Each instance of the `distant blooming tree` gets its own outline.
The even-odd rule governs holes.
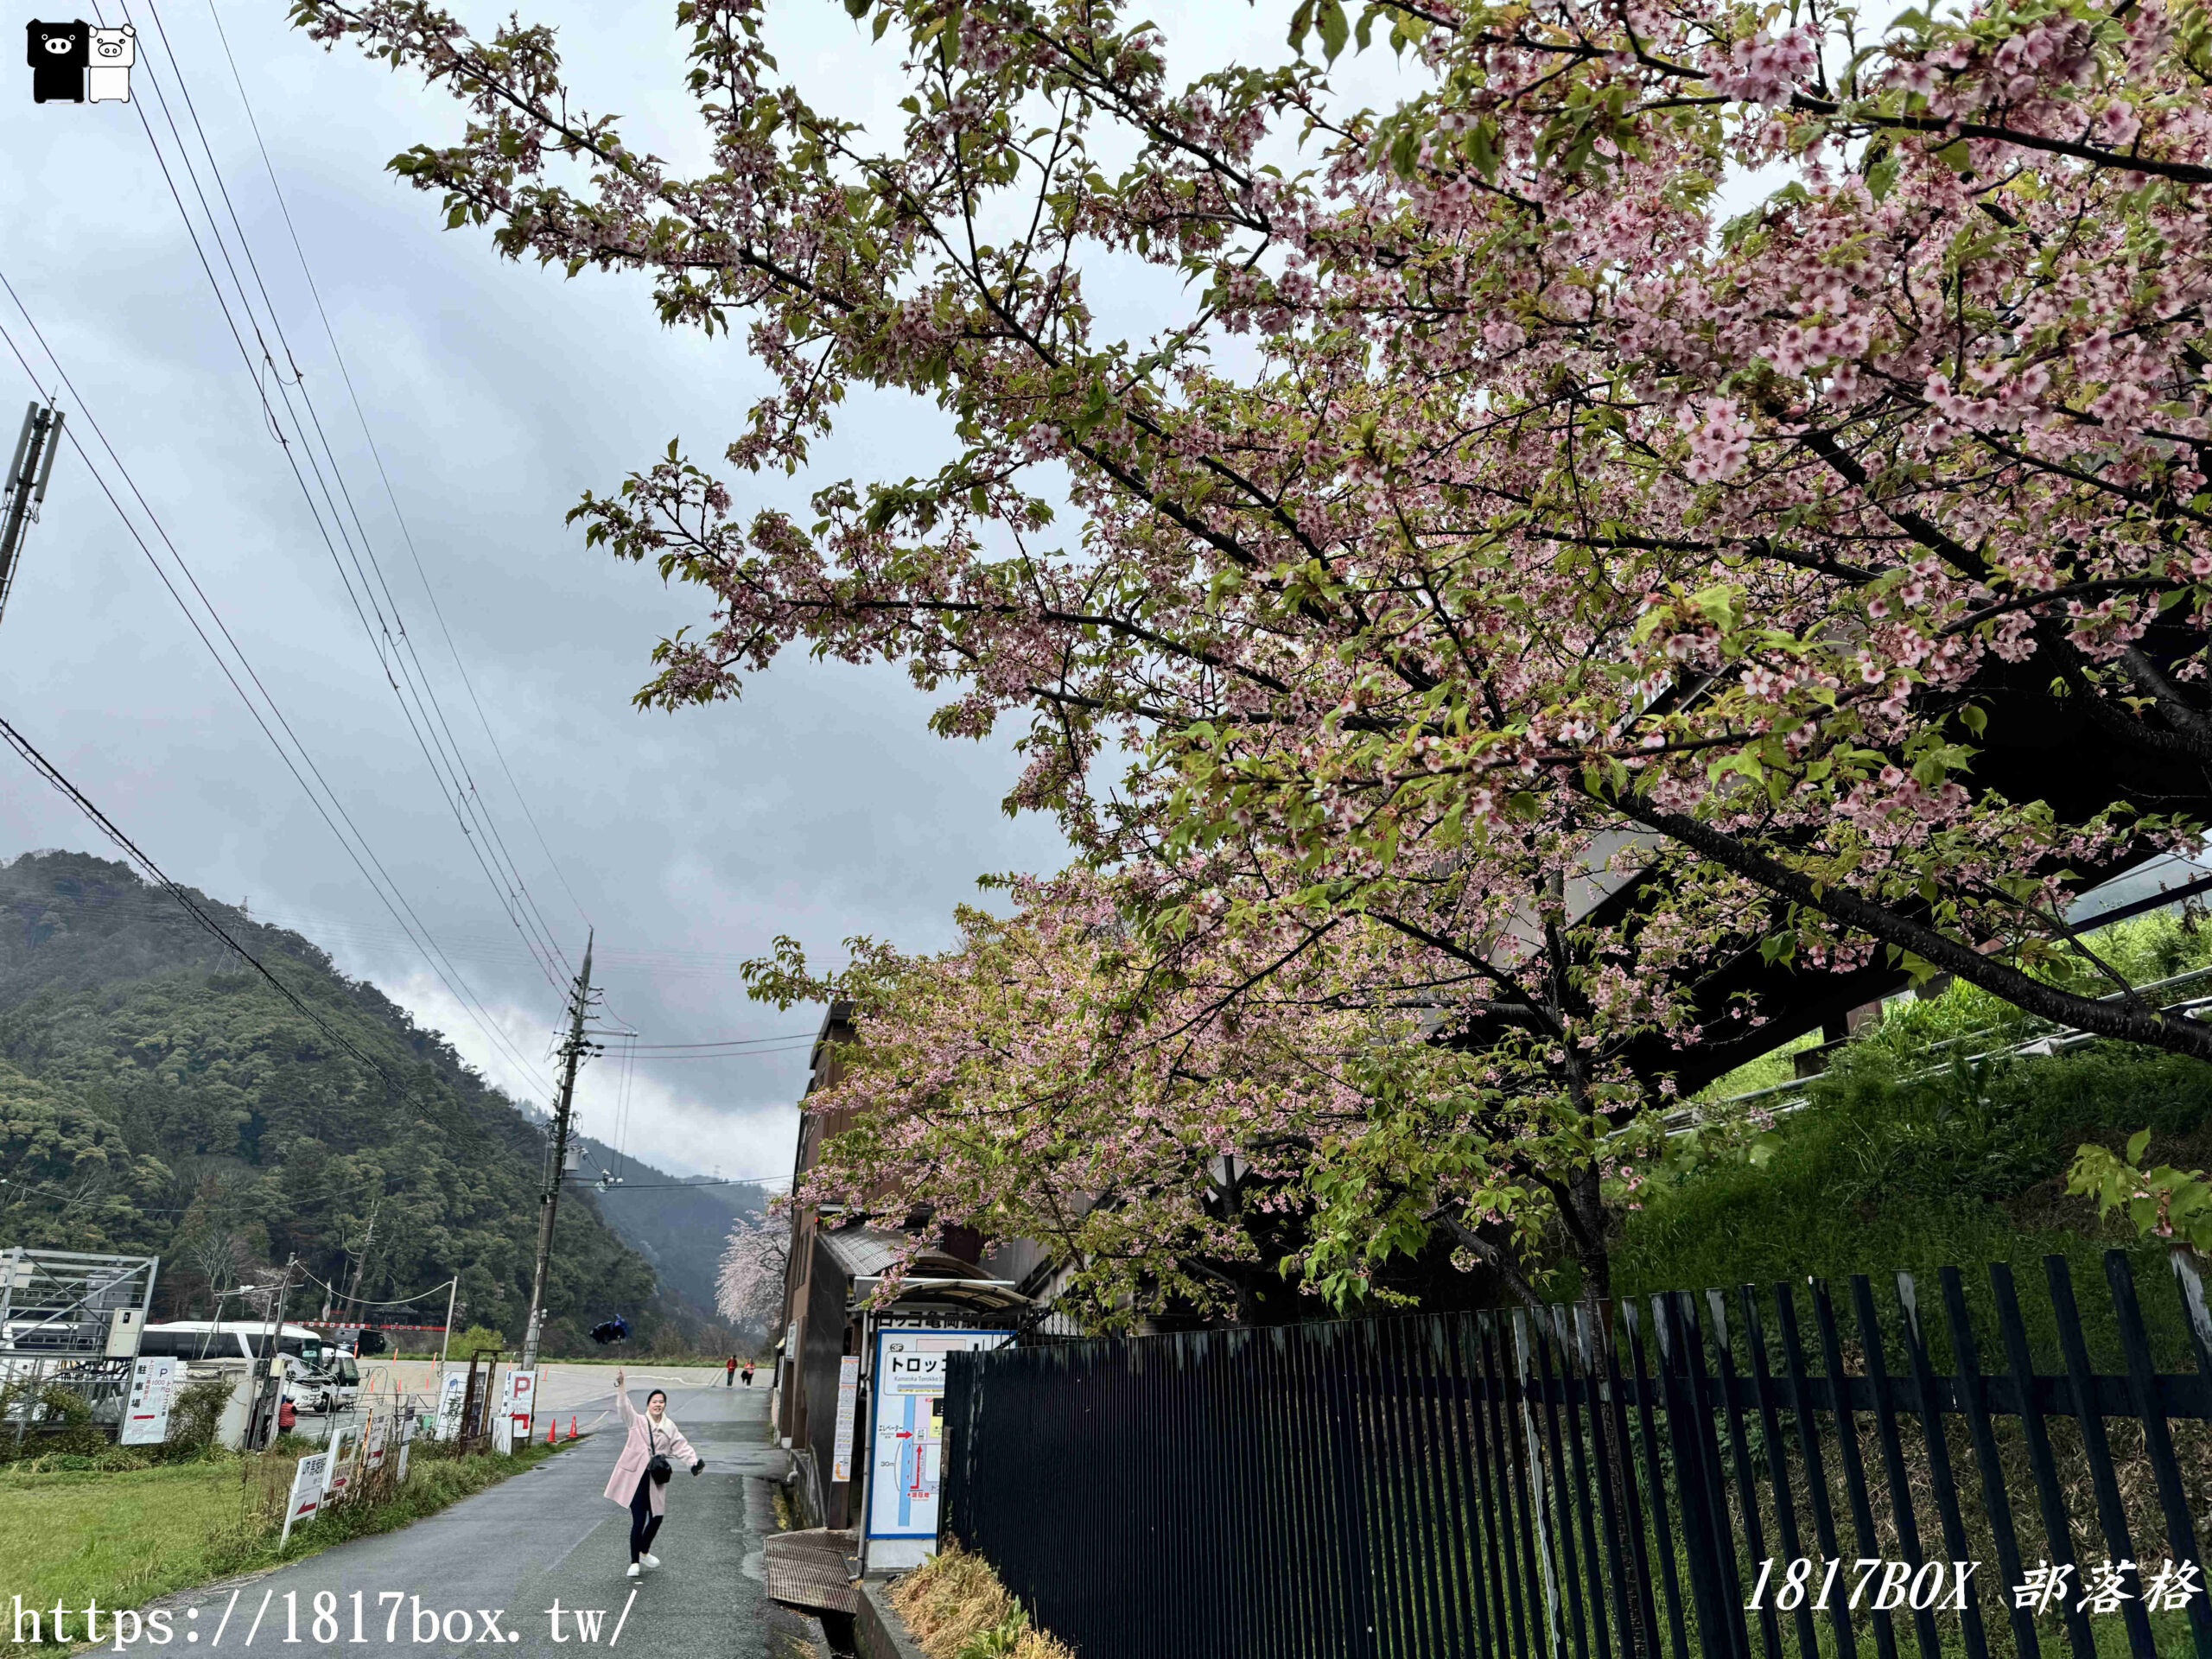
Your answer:
[[[1110,894],[1067,901],[1129,931],[1127,966],[1042,914],[983,925],[884,1013],[905,1102],[974,1102],[983,1140],[925,1116],[906,1150],[957,1192],[988,1145],[1014,1160],[993,1192],[1060,1158],[1071,1189],[1094,1179],[1027,1092],[1003,1098],[950,1010],[982,1007],[1024,1090],[1129,1064],[1152,1169],[1190,1172],[1279,1109],[1300,1121],[1308,1274],[1324,1281],[1428,1237],[1560,1225],[1596,1271],[1609,1159],[1781,969],[1944,970],[2050,1018],[2212,1059],[2212,1025],[2162,1017],[2109,975],[2063,915],[2082,880],[2190,838],[2212,803],[2206,295],[2212,290],[2212,58],[2195,7],[2044,0],[1905,15],[1878,41],[1845,9],[1624,0],[1286,2],[1230,65],[1175,79],[1176,41],[1104,0],[848,0],[872,70],[907,85],[898,131],[867,133],[779,72],[762,40],[766,0],[680,3],[711,162],[685,177],[572,104],[550,31],[515,23],[480,41],[418,0],[298,0],[297,21],[449,88],[471,113],[459,143],[411,149],[392,165],[517,258],[648,273],[665,321],[744,334],[774,382],[712,472],[677,449],[575,510],[589,538],[697,588],[708,625],[665,642],[643,701],[664,707],[729,696],[786,647],[906,664],[954,736],[1018,719],[1029,765],[1008,804],[1052,811]],[[739,502],[730,478],[801,467],[855,387],[934,400],[957,448],[933,474],[820,482],[804,515]],[[1193,1265],[1225,1243],[1195,1190],[1160,1211],[1160,1255]],[[1398,53],[1403,92],[1370,112],[1337,79],[1350,49]],[[970,968],[1051,934],[1049,979],[995,988]],[[1115,337],[1108,292],[1152,298],[1142,337]],[[1131,1065],[1182,1031],[1195,1046],[1184,1072]],[[1070,1030],[1046,982],[1114,1017]],[[1071,1122],[1105,1122],[1105,1090],[1066,1095]],[[1059,1048],[1024,1050],[1015,989]],[[1300,1056],[1326,1056],[1328,1084],[1291,1088]],[[1732,219],[1721,204],[1755,175],[1768,194]]]
[[[766,1213],[735,1216],[717,1264],[715,1288],[716,1312],[731,1324],[765,1326],[773,1323],[779,1311],[788,1255],[789,1224],[786,1218]]]
[[[1173,966],[1131,931],[1108,884],[1080,870],[1049,881],[1016,880],[1011,917],[963,908],[958,947],[937,957],[908,957],[870,940],[849,941],[850,966],[817,975],[792,940],[747,969],[754,995],[783,1004],[835,998],[851,1005],[855,1036],[836,1082],[805,1103],[850,1126],[829,1141],[796,1197],[857,1216],[889,1217],[1037,1241],[1076,1274],[1060,1301],[1102,1323],[1178,1306],[1260,1314],[1282,1279],[1281,1257],[1305,1253],[1313,1205],[1304,1178],[1319,1142],[1364,1124],[1367,1103],[1350,1067],[1363,1041],[1411,1024],[1325,1003],[1327,963],[1319,952],[1240,988],[1250,952],[1222,946],[1174,951]]]

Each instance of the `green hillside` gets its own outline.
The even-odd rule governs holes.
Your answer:
[[[2155,1340],[2176,1364],[2189,1359],[2163,1242],[2140,1239],[2124,1221],[2101,1219],[2091,1200],[2068,1193],[2066,1176],[2078,1147],[2091,1141],[2117,1149],[2138,1129],[2152,1130],[2151,1160],[2193,1169],[2212,1166],[2212,1067],[2190,1058],[2115,1043],[2089,1043],[2057,1053],[2004,1052],[2035,1031],[2016,1010],[1955,983],[1931,1000],[1899,999],[1808,1087],[1802,1106],[1775,1120],[1762,1157],[1748,1158],[1744,1137],[1760,1124],[1738,1121],[1710,1145],[1652,1170],[1625,1217],[1613,1255],[1614,1286],[1624,1294],[1866,1273],[1884,1287],[1897,1268],[1927,1276],[1946,1263],[1963,1268],[1972,1303],[1986,1299],[1986,1263],[2007,1262],[2022,1284],[2040,1285],[2046,1255],[2065,1255],[2076,1284],[2102,1287],[2104,1252],[2117,1246],[2130,1252]],[[2099,956],[2138,985],[2202,967],[2212,956],[2212,931],[2187,912],[2145,918],[2096,936]],[[2094,1344],[2109,1358],[2103,1300],[2092,1290],[2082,1300]],[[1710,1092],[1769,1084],[1750,1070]]]
[[[308,941],[204,897],[199,899],[306,1005],[391,1077],[365,1067],[200,927],[168,897],[119,864],[79,854],[37,852],[0,869],[0,1243],[161,1255],[160,1317],[204,1316],[219,1291],[293,1252],[320,1280],[341,1284],[373,1216],[359,1294],[385,1299],[460,1274],[463,1318],[519,1337],[527,1306],[543,1135],[464,1063],[439,1033],[423,1029],[372,985],[347,979]],[[617,1313],[630,1320],[639,1346],[727,1348],[730,1338],[692,1301],[658,1285],[650,1262],[619,1236],[588,1195],[563,1200],[549,1296],[548,1351],[585,1351],[590,1325]],[[318,1312],[321,1291],[295,1294],[294,1317]]]

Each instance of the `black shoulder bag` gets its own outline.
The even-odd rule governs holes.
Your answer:
[[[648,1418],[649,1446],[654,1449],[645,1469],[646,1477],[656,1485],[666,1485],[672,1477],[672,1466],[665,1455],[658,1453],[653,1428]]]

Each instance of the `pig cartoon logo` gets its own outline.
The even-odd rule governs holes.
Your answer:
[[[85,102],[85,77],[91,60],[90,27],[80,19],[67,23],[53,23],[33,20],[28,25],[27,61],[33,71],[34,101],[41,104],[51,101]]]
[[[86,76],[87,101],[93,103],[106,101],[130,102],[129,74],[135,60],[135,29],[128,24],[119,28],[92,28],[90,31],[90,59]]]

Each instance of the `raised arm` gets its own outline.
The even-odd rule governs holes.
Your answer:
[[[634,1421],[639,1414],[627,1396],[626,1382],[626,1371],[619,1367],[615,1374],[615,1402],[621,1418],[626,1423]]]

